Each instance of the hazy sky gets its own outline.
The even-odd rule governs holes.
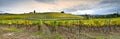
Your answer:
[[[120,10],[120,0],[0,0],[0,12],[2,13],[3,12],[12,13],[16,13],[17,15],[17,13],[32,12],[34,10],[36,10],[38,12],[59,12],[64,10],[66,13],[77,14],[77,15],[80,14],[108,14],[113,13]]]

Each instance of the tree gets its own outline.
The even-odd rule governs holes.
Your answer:
[[[35,13],[36,13],[35,9],[34,12]]]
[[[64,13],[64,11],[61,11],[61,13]]]
[[[90,19],[90,15],[89,14],[85,14],[86,19]]]

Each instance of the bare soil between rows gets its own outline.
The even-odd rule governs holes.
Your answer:
[[[73,26],[57,26],[57,27],[53,27],[45,24],[42,26],[39,27],[40,29],[38,29],[38,25],[18,25],[18,24],[12,24],[12,25],[8,25],[8,24],[0,24],[2,27],[15,27],[19,29],[19,28],[24,28],[25,30],[24,30],[24,33],[29,33],[29,34],[27,34],[28,37],[26,37],[26,38],[31,38],[31,36],[30,33],[32,33],[32,32],[37,32],[37,31],[40,31],[43,32],[44,34],[47,34],[49,36],[49,34],[53,34],[54,35],[54,33],[59,33],[60,35],[64,36],[65,39],[96,39],[94,36],[94,35],[97,35],[97,34],[103,34],[104,36],[115,35],[117,33],[117,34],[120,33],[120,25],[100,26],[98,28],[97,26],[75,26],[74,24]],[[37,37],[37,36],[33,36],[33,39],[40,39],[40,37]],[[106,39],[105,37],[104,39]],[[25,39],[25,38],[22,38]],[[50,38],[53,39],[53,38]],[[22,33],[23,33],[23,32]],[[20,34],[20,33],[19,33]],[[25,36],[25,35],[24,35]],[[30,37],[29,36],[30,36]],[[49,38],[49,37],[48,37]],[[20,39],[20,38],[19,38]]]

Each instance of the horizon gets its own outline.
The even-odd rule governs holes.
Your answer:
[[[44,13],[52,13],[52,12],[36,12],[36,13],[33,12],[24,12],[24,13],[0,13],[0,14],[30,14],[33,13],[33,14],[38,14],[41,13],[42,14],[43,13],[44,14]],[[109,15],[109,14],[115,14],[115,13],[108,13],[108,14],[87,14],[87,15]],[[72,15],[86,15],[86,14],[72,14]],[[66,13],[65,11],[64,14],[71,14],[71,13]],[[61,12],[55,12],[55,13],[61,13]],[[120,14],[119,12],[116,12],[116,13]],[[54,12],[53,12],[54,13]]]
[[[10,0],[12,1],[6,0],[0,0],[0,10],[1,8],[0,13],[4,13],[19,14],[28,13],[34,11],[32,10],[36,10],[38,12],[58,12],[65,11],[65,13],[70,14],[80,15],[85,14],[89,14],[93,15],[98,14],[99,15],[104,14],[102,15],[106,14],[110,14],[119,12],[120,8],[118,7],[120,7],[119,2],[120,4],[120,0]]]

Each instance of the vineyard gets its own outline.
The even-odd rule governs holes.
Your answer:
[[[120,21],[119,20],[120,18],[110,18],[110,19],[90,19],[90,20],[58,20],[56,19],[56,20],[0,20],[0,24],[8,24],[11,25],[11,24],[21,24],[21,25],[34,25],[35,23],[36,25],[42,26],[43,24],[46,24],[51,26],[72,26],[72,25],[75,25],[75,26],[85,25],[85,26],[96,26],[99,27],[100,26],[108,25],[109,24],[109,25],[120,25]],[[110,23],[110,24],[109,24]]]
[[[77,39],[81,38],[85,39],[89,38],[94,39],[105,39],[104,35],[105,37],[106,36],[107,39],[109,39],[109,34],[110,36],[112,31],[112,35],[113,34],[117,32],[117,35],[120,31],[120,17],[114,18],[98,18],[88,19],[84,19],[86,18],[82,16],[78,16],[69,14],[57,13],[58,14],[54,13],[48,14],[49,13],[44,13],[38,14],[38,13],[36,14],[18,14],[4,15],[0,15],[0,30],[4,30],[3,31],[3,33],[7,31],[8,33],[8,31],[11,32],[26,32],[35,35],[38,35],[42,38],[47,39],[45,38],[58,39]],[[112,38],[114,38],[118,37],[115,35],[116,36]],[[42,36],[46,36],[47,37],[42,37]],[[95,35],[92,33],[96,33]],[[27,35],[30,36],[29,34]],[[48,36],[50,35],[51,37]],[[0,32],[1,35],[1,31]],[[103,35],[101,35],[102,33]],[[36,36],[35,38],[37,38]],[[1,37],[0,39],[2,39]],[[61,15],[63,16],[60,16]]]

